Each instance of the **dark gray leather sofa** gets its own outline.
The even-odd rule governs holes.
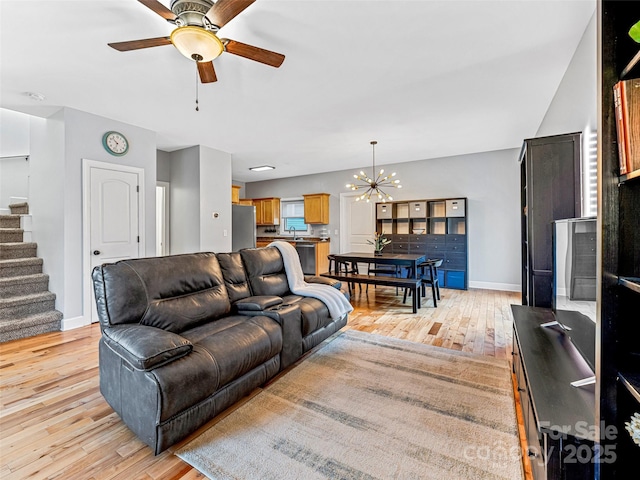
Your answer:
[[[292,295],[289,290],[280,252],[276,248],[269,247],[222,254],[201,253],[121,261],[96,267],[93,272],[94,290],[102,334],[99,344],[100,389],[106,400],[132,431],[158,454],[195,430],[298,359],[301,355],[344,326],[348,318],[331,319],[325,305],[319,300]],[[327,283],[326,279],[313,277],[306,280]]]

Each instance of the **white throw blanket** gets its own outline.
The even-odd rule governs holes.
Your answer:
[[[323,302],[327,306],[331,318],[335,320],[352,311],[352,306],[341,291],[329,285],[308,283],[304,281],[304,275],[301,267],[299,255],[294,247],[289,242],[275,241],[268,245],[278,248],[282,256],[287,277],[290,291],[295,294],[303,296],[315,298]]]

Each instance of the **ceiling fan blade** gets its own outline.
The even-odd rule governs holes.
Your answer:
[[[156,37],[158,38],[153,38],[138,40],[121,42],[109,43],[108,45],[113,48],[117,50],[122,52],[165,45],[171,45],[170,37]]]
[[[254,0],[218,0],[208,11],[205,16],[215,25],[221,28],[250,5],[256,1]]]
[[[174,22],[176,18],[176,16],[172,11],[156,0],[137,0],[141,3],[153,11],[167,20],[167,21]]]
[[[243,43],[232,40],[222,39],[225,46],[225,50],[230,53],[274,67],[278,68],[283,63],[285,56],[281,54]]]
[[[211,61],[209,62],[196,62],[201,82],[204,83],[211,83],[217,81],[217,77],[214,68],[213,62]]]

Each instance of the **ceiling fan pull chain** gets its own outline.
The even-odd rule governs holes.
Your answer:
[[[195,101],[196,105],[195,111],[199,111],[198,91],[199,75],[198,69],[197,66],[197,62],[195,63],[196,67],[196,77],[195,75],[196,81],[196,97]]]

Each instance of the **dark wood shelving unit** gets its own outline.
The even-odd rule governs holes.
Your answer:
[[[640,19],[640,1],[609,1],[603,0],[597,3],[600,34],[599,53],[600,123],[598,172],[600,181],[599,232],[600,258],[600,314],[597,325],[600,340],[596,346],[596,379],[597,408],[596,424],[600,426],[600,451],[615,453],[615,462],[605,457],[597,466],[597,477],[605,479],[628,478],[628,473],[636,470],[640,447],[633,442],[625,426],[633,414],[640,411],[640,324],[638,320],[640,308],[640,226],[638,222],[640,211],[640,169],[620,176],[613,88],[617,81],[640,77],[640,62],[639,45],[628,36],[628,29]],[[628,128],[640,128],[639,124]]]
[[[573,218],[582,216],[581,165],[581,154],[582,136],[580,132],[528,139],[524,141],[520,156],[521,204],[521,249],[522,271],[522,304],[537,307],[552,308],[553,272],[552,221]]]
[[[439,283],[441,287],[466,290],[468,286],[468,203],[466,198],[438,198],[376,203],[376,231],[382,233],[391,243],[383,251],[393,253],[417,253],[426,254],[428,258],[443,259],[443,264],[438,270]]]

